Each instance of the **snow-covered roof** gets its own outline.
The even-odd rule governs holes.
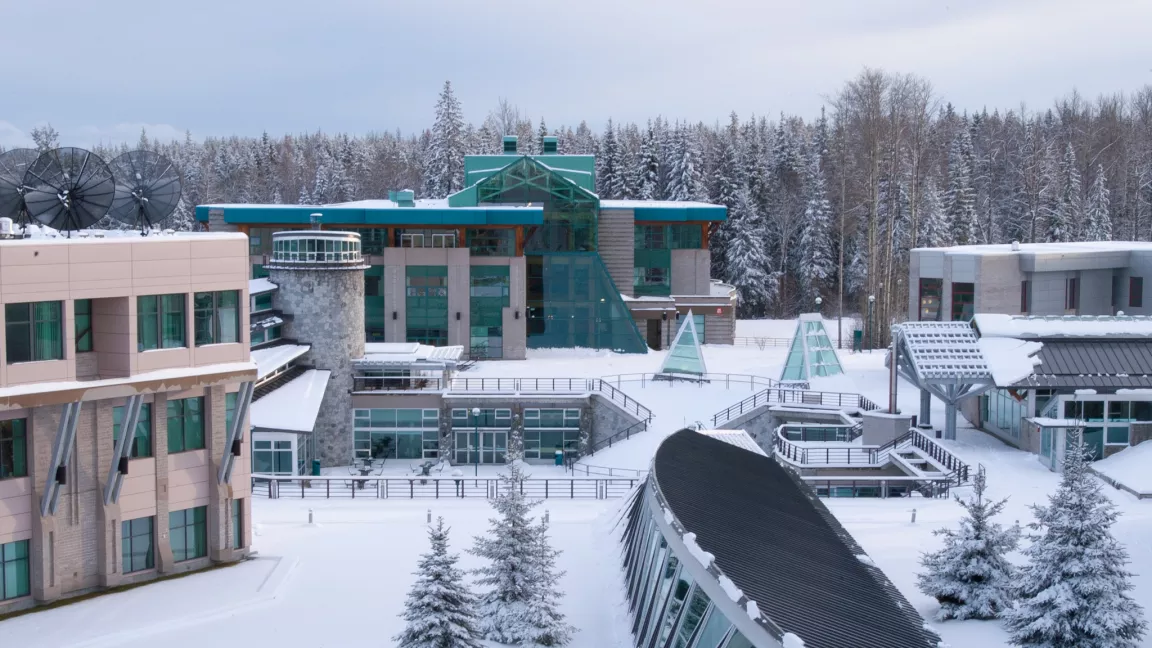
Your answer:
[[[283,324],[283,320],[280,316],[272,315],[252,323],[250,326],[250,331],[257,331],[277,326]]]
[[[674,303],[675,300],[669,296],[630,296],[621,294],[621,299],[626,302],[643,302],[666,303]]]
[[[725,297],[734,296],[736,288],[734,286],[713,280],[710,284],[710,296],[717,297]]]
[[[943,379],[950,380],[956,379],[976,381],[986,381],[991,379],[990,368],[978,344],[975,330],[967,322],[906,322],[898,325],[905,343],[905,352],[920,378],[930,381]]]
[[[1016,254],[1054,254],[1141,251],[1152,251],[1152,243],[1146,242],[1116,241],[1092,242],[1038,243],[975,245],[962,245],[933,248],[914,248],[915,251],[941,252],[948,254],[995,255]]]
[[[995,384],[999,386],[1012,385],[1032,375],[1040,364],[1040,359],[1034,356],[1040,351],[1042,344],[1034,341],[1023,341],[1012,338],[983,337],[976,341]]]
[[[303,345],[285,344],[251,351],[251,358],[256,363],[258,372],[257,380],[260,380],[297,359],[309,351],[310,345]]]
[[[1080,337],[1112,337],[1125,338],[1152,337],[1152,317],[1144,316],[1021,316],[981,313],[974,316],[974,323],[982,338],[998,337],[1015,338]]]
[[[0,239],[0,245],[6,246],[25,245],[32,241],[36,244],[77,245],[123,242],[127,239],[134,239],[139,243],[169,242],[176,238],[194,238],[198,240],[216,240],[247,239],[246,235],[233,232],[220,232],[153,230],[145,237],[138,229],[112,230],[86,229],[73,232],[71,237],[47,226],[29,225],[24,231],[18,228],[17,232],[27,232],[27,238]]]
[[[312,432],[331,372],[326,370],[314,370],[309,370],[259,399],[253,402],[250,407],[250,425],[254,428],[300,432]]]
[[[365,357],[354,361],[363,365],[411,365],[421,363],[426,364],[453,365],[463,355],[464,347],[459,345],[438,347],[413,343],[366,343],[365,348]]]
[[[719,206],[713,204],[695,201],[669,201],[647,200],[601,200],[600,205],[601,209],[632,209],[637,207],[660,208],[711,208]]]
[[[1092,464],[1092,470],[1130,489],[1141,496],[1152,495],[1152,472],[1149,468],[1152,463],[1152,442],[1142,442],[1103,459]]]
[[[254,279],[249,280],[249,295],[255,295],[277,290],[278,286],[265,277]]]
[[[759,446],[749,434],[743,430],[699,430],[700,433],[761,455],[767,456],[763,449]]]

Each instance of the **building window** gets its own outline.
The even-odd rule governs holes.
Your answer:
[[[77,352],[89,352],[93,350],[92,322],[92,300],[88,299],[74,300],[75,315],[74,313],[76,346],[75,347]]]
[[[408,342],[414,342],[436,346],[444,346],[448,344],[448,283],[446,266],[406,266],[406,338]]]
[[[152,457],[152,405],[144,402],[141,406],[134,436],[131,442],[131,449],[130,458]],[[125,407],[116,405],[113,409],[113,437],[114,447],[120,436],[122,422],[125,414]]]
[[[153,536],[154,517],[146,517],[122,522],[121,534],[122,542],[122,573],[130,573],[154,568]]]
[[[384,250],[388,245],[387,228],[360,228],[352,230],[360,235],[362,254],[375,255],[380,255],[384,254]]]
[[[265,292],[254,296],[253,312],[258,312],[266,310],[271,310],[273,307],[273,292]]]
[[[1068,278],[1066,281],[1066,299],[1065,310],[1077,310],[1079,302],[1079,293],[1078,289],[1079,285],[1078,278]]]
[[[5,307],[7,345],[7,364],[36,361],[59,360],[64,358],[63,347],[63,331],[62,302],[58,301],[8,304]]]
[[[397,247],[410,248],[457,248],[457,231],[453,229],[398,229],[395,234]]]
[[[1020,310],[1022,314],[1028,313],[1030,309],[1031,286],[1031,282],[1027,280],[1021,281]]]
[[[467,229],[468,244],[472,256],[515,256],[515,249],[516,231],[511,228],[501,228],[497,229]]]
[[[472,266],[470,276],[470,355],[474,358],[503,358],[503,310],[510,305],[510,283],[508,266]]]
[[[165,348],[178,348],[187,346],[185,334],[185,294],[180,294],[138,296],[137,317],[138,351],[144,351]]]
[[[942,290],[942,279],[921,278],[919,281],[919,321],[939,321],[940,317]]]
[[[669,242],[670,249],[703,249],[703,241],[702,226],[698,224],[687,224],[685,225],[672,225],[668,227],[670,233]]]
[[[21,540],[0,545],[0,600],[8,600],[30,595],[30,564],[29,560],[30,540]]]
[[[233,499],[231,507],[232,537],[234,549],[241,549],[244,545],[243,541],[242,506],[242,499]]]
[[[291,475],[295,474],[292,457],[293,453],[292,442],[288,440],[253,440],[252,445],[252,459],[253,465],[252,469],[254,473]]]
[[[195,294],[194,301],[195,307],[195,346],[226,343],[235,343],[239,341],[239,291],[202,292]]]
[[[970,321],[974,314],[974,283],[962,283],[952,282],[952,298],[951,321]]]
[[[235,392],[225,394],[226,427],[225,429],[226,434],[230,432],[232,428],[238,394]]]
[[[558,408],[538,409],[524,409],[524,459],[550,459],[557,450],[566,451],[577,449],[580,436],[580,409],[562,409]]]
[[[205,557],[207,553],[207,506],[202,506],[183,510],[170,512],[169,519],[170,542],[174,561],[178,562]]]
[[[657,250],[668,249],[668,231],[665,226],[657,225],[636,225],[634,235],[634,249],[639,250]]]
[[[168,401],[167,406],[167,420],[168,452],[172,454],[205,448],[205,443],[202,410],[203,410],[203,397],[194,397],[183,399]]]
[[[414,409],[355,409],[354,414],[354,450],[356,458],[365,458],[434,459],[439,457],[439,411],[435,409]]]
[[[27,459],[26,419],[14,419],[10,420],[0,421],[0,480],[28,476]]]
[[[1143,286],[1142,277],[1130,277],[1129,282],[1129,307],[1138,308],[1142,307],[1142,290]]]
[[[384,286],[384,266],[378,265],[365,269],[364,289],[365,311],[365,328],[367,341],[376,342],[384,342],[387,320]]]

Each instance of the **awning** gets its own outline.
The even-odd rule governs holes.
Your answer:
[[[251,357],[257,366],[258,375],[257,380],[261,380],[300,357],[309,351],[310,345],[299,345],[285,344],[251,351]]]
[[[253,429],[290,431],[295,432],[313,432],[316,420],[331,373],[326,370],[309,370],[251,404],[250,409],[250,424]]]

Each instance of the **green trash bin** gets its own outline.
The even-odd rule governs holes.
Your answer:
[[[858,329],[853,331],[853,337],[852,348],[854,352],[858,352],[862,351],[863,341],[863,330]]]
[[[557,449],[554,455],[555,459],[554,460],[556,466],[560,466],[564,465],[564,455],[563,450]]]
[[[321,476],[321,462],[318,460],[313,460],[311,463],[311,476]]]

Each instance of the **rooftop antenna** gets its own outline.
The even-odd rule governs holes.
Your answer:
[[[26,186],[23,181],[28,168],[37,158],[39,154],[35,149],[17,148],[0,153],[0,218],[9,218],[18,226],[23,228],[30,223],[30,219],[25,200]]]
[[[162,226],[175,210],[180,200],[182,187],[179,173],[169,159],[155,152],[143,150],[127,151],[113,159],[109,165],[115,176],[115,196],[108,214],[121,223],[139,228],[142,235],[147,235],[152,228]]]
[[[107,214],[115,196],[115,181],[111,170],[100,157],[84,149],[66,147],[44,151],[28,168],[24,177],[26,207],[30,217],[41,224],[55,229],[70,232],[90,227]]]

